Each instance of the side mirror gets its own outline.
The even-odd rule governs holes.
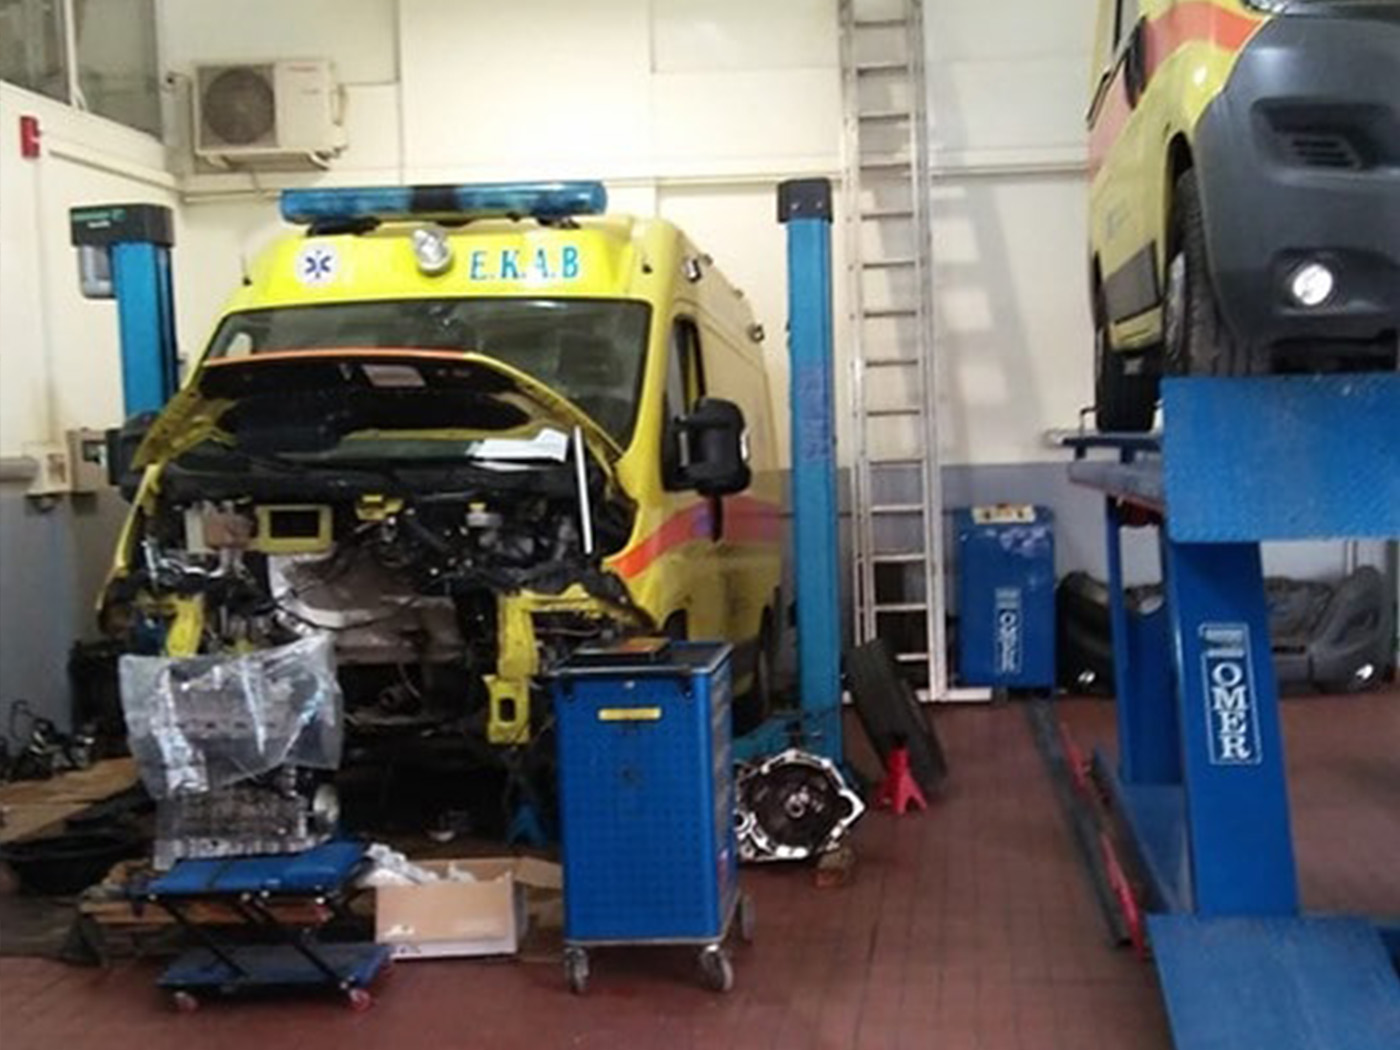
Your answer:
[[[752,479],[748,461],[747,427],[741,409],[733,402],[716,398],[706,398],[699,401],[691,414],[679,422],[684,478],[688,486],[706,496],[722,496],[741,492],[748,488]]]
[[[136,453],[157,417],[156,412],[145,412],[129,418],[121,427],[108,429],[105,433],[107,477],[108,483],[119,489],[123,498],[128,502],[133,499],[141,481],[142,471],[132,469],[131,465]]]
[[[1147,67],[1147,54],[1148,42],[1145,19],[1140,19],[1132,29],[1124,59],[1124,79],[1129,105],[1135,108],[1146,89],[1148,76]]]

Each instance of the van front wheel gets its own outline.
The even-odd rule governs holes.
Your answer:
[[[1179,177],[1174,191],[1164,310],[1164,368],[1167,375],[1245,376],[1255,372],[1255,362],[1246,345],[1237,340],[1220,312],[1214,288],[1206,242],[1205,222],[1197,179],[1194,170],[1188,170]]]
[[[750,688],[740,700],[734,714],[734,734],[739,735],[753,729],[764,722],[772,712],[774,704],[774,646],[770,618],[765,614],[753,661]]]

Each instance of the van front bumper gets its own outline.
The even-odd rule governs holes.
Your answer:
[[[1195,159],[1206,223],[1208,249],[1220,307],[1237,338],[1251,347],[1288,349],[1303,356],[1395,355],[1400,321],[1400,7],[1356,4],[1337,7],[1356,14],[1280,16],[1269,21],[1245,47],[1224,90],[1208,107],[1197,128]],[[1289,294],[1293,275],[1308,263],[1322,263],[1336,279],[1332,295],[1318,306],[1303,306]]]

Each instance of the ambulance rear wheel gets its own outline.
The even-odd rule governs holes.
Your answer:
[[[1094,305],[1095,337],[1095,394],[1096,426],[1102,432],[1144,432],[1152,429],[1158,390],[1158,381],[1147,355],[1131,355],[1113,348],[1110,341],[1108,316],[1102,290],[1096,288]],[[1138,371],[1129,371],[1129,356],[1135,356],[1133,364]]]
[[[736,702],[734,716],[734,733],[739,736],[759,726],[772,714],[774,707],[774,676],[775,660],[773,634],[770,615],[765,613],[756,648],[751,675],[750,689]]]

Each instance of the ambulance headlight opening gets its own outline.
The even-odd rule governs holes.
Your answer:
[[[1306,308],[1315,308],[1323,305],[1332,297],[1336,283],[1335,276],[1330,268],[1320,262],[1308,262],[1294,270],[1288,280],[1288,291],[1295,303]]]
[[[411,240],[413,249],[420,271],[429,276],[436,276],[445,272],[451,267],[453,260],[452,249],[443,231],[434,226],[420,226],[412,231]]]

